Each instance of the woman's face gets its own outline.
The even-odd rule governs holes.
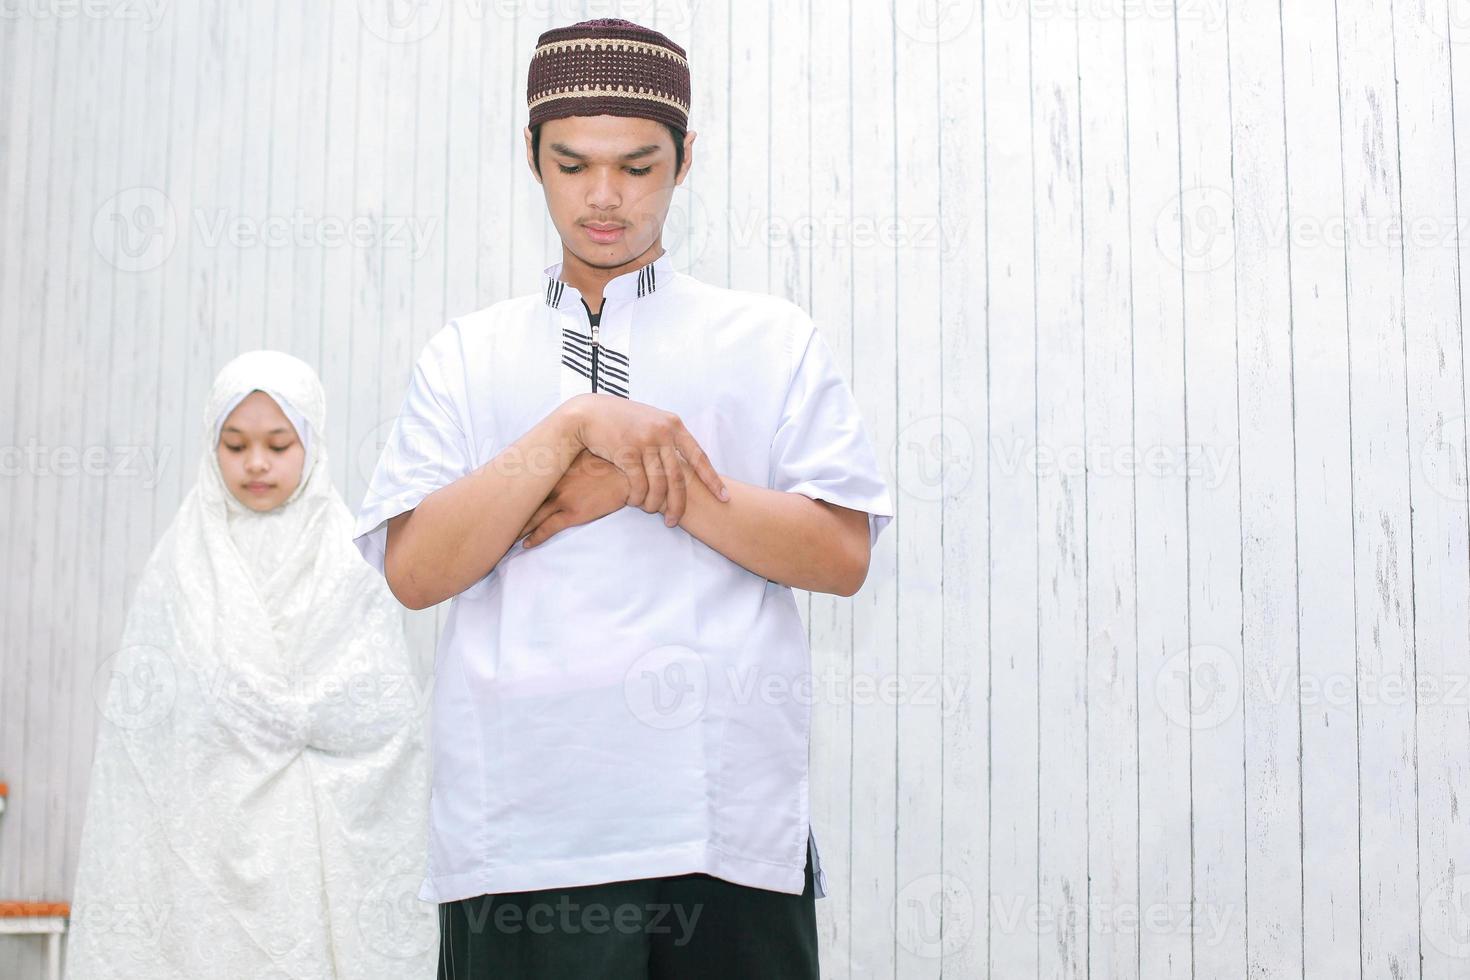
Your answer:
[[[247,507],[260,512],[272,510],[290,497],[301,480],[305,457],[304,447],[290,421],[272,397],[262,391],[253,391],[243,399],[227,417],[222,427],[216,451],[221,473],[232,494]]]

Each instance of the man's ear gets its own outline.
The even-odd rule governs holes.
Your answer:
[[[530,127],[526,126],[523,131],[524,136],[527,162],[534,178],[539,185],[541,182],[541,177],[537,169],[535,160],[532,149],[532,135]]]
[[[682,171],[676,177],[675,186],[681,184],[689,172],[693,161],[693,146],[697,133],[693,131],[689,131],[685,133],[684,144],[684,158]]]

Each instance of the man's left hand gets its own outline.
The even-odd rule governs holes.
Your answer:
[[[569,527],[589,523],[614,512],[626,505],[630,490],[628,480],[618,467],[587,450],[583,449],[542,504],[533,514],[517,536],[528,548],[540,544],[559,531]]]

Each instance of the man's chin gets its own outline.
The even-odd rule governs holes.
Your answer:
[[[651,250],[653,244],[649,243],[640,248],[630,248],[621,243],[604,247],[589,247],[584,243],[580,243],[574,248],[564,240],[562,245],[583,264],[591,268],[602,270],[613,270],[635,263]]]
[[[590,268],[607,271],[615,270],[632,262],[634,258],[625,251],[620,249],[615,252],[607,252],[600,254],[587,254],[585,250],[572,252],[576,258],[584,265]]]

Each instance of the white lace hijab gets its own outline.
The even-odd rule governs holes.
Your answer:
[[[434,907],[416,898],[425,862],[428,776],[424,739],[425,693],[403,638],[400,607],[351,543],[352,516],[331,482],[324,446],[325,397],[318,377],[305,362],[278,352],[257,350],[230,361],[215,380],[204,414],[199,476],[144,568],[128,612],[121,648],[97,674],[101,716],[78,867],[66,969],[68,978],[393,978],[431,974],[438,954]],[[220,427],[232,406],[255,389],[270,394],[292,420],[307,450],[301,482],[285,503],[264,514],[243,506],[227,488],[215,454]]]

